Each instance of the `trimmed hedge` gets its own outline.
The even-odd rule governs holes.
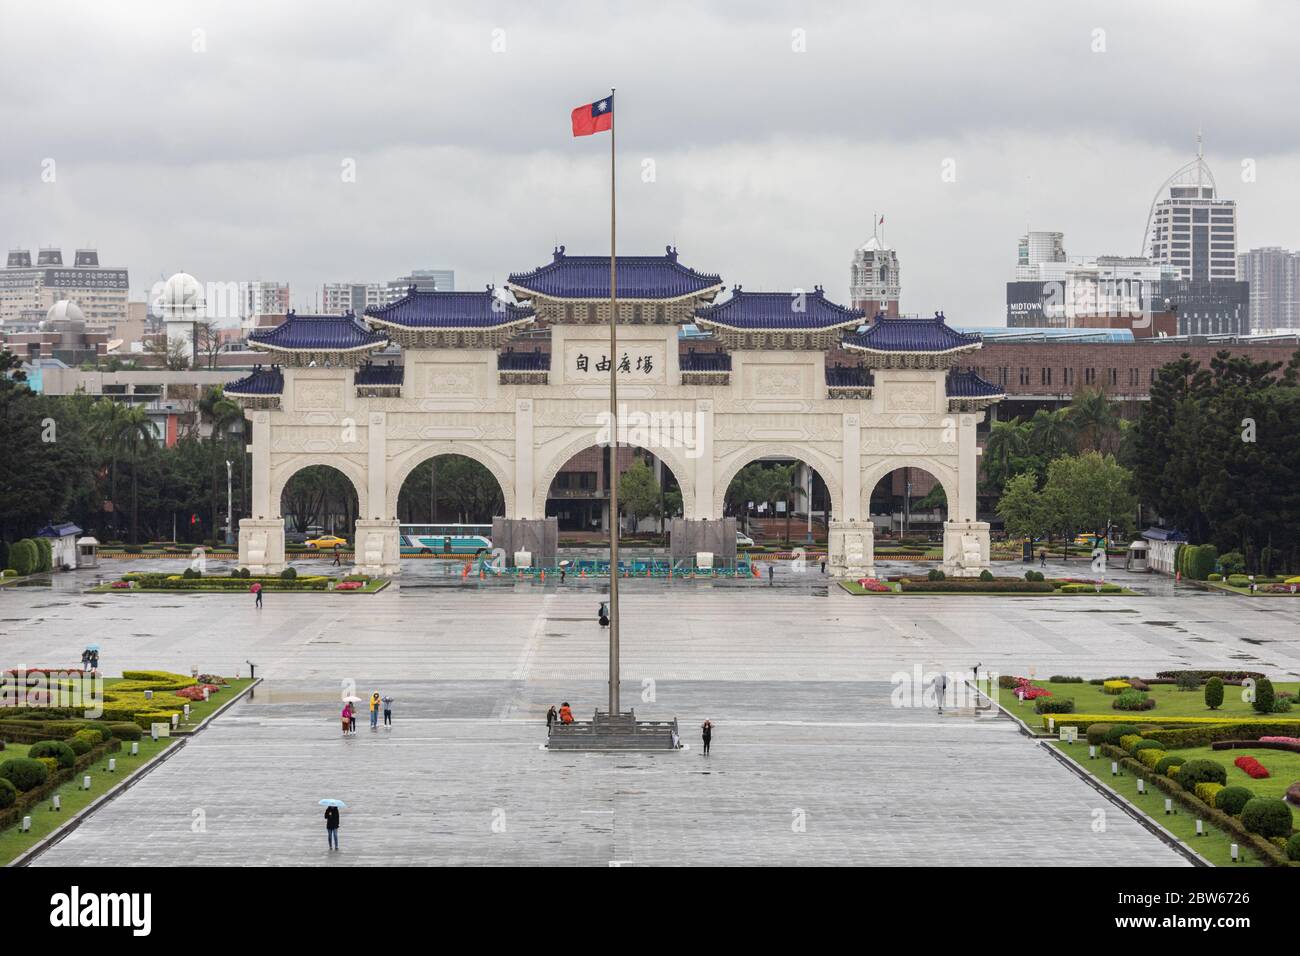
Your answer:
[[[10,550],[9,566],[13,568],[19,576],[29,575],[35,573],[39,564],[39,557],[36,545],[32,540],[27,538],[17,541]]]
[[[1292,829],[1292,814],[1289,805],[1283,800],[1276,798],[1254,797],[1245,804],[1240,815],[1242,826],[1248,831],[1267,838],[1276,837],[1290,837]]]
[[[1222,786],[1226,786],[1227,777],[1226,768],[1217,762],[1205,759],[1192,759],[1182,765],[1176,779],[1180,786],[1187,790],[1194,792],[1197,784],[1205,782],[1216,783]]]
[[[0,763],[0,777],[9,781],[17,790],[28,791],[36,788],[45,782],[49,775],[48,768],[37,759],[28,757],[15,757]]]
[[[1112,745],[1119,745],[1122,737],[1132,735],[1138,735],[1140,740],[1139,728],[1135,725],[1119,723],[1110,726],[1106,731],[1103,738],[1105,743]]]
[[[31,745],[28,750],[28,757],[35,759],[49,757],[55,759],[59,768],[64,769],[73,767],[79,754],[68,742],[52,740],[45,740]],[[88,752],[90,748],[88,746],[84,752]]]
[[[1181,755],[1167,753],[1154,766],[1155,771],[1160,774],[1167,774],[1171,768],[1179,767],[1186,760]]]
[[[7,779],[0,778],[0,809],[11,807],[17,800],[18,791],[12,782]]]
[[[1252,791],[1245,787],[1233,785],[1225,788],[1218,793],[1215,804],[1216,809],[1222,810],[1226,813],[1235,816],[1239,815],[1244,807],[1255,795]]]
[[[1271,680],[1267,678],[1261,678],[1256,681],[1255,698],[1253,705],[1255,712],[1262,714],[1268,714],[1274,712],[1276,696]]]
[[[1055,587],[1049,582],[1033,582],[1016,579],[1006,580],[953,579],[933,581],[913,581],[901,586],[902,591],[935,593],[939,592],[1006,593],[1051,593]]]
[[[1069,698],[1041,697],[1035,699],[1034,706],[1035,714],[1066,714],[1073,713],[1075,705],[1074,700]]]
[[[1224,698],[1224,685],[1223,680],[1219,677],[1215,676],[1210,678],[1205,685],[1204,694],[1205,702],[1208,708],[1212,710],[1217,709],[1222,705]]]
[[[1209,806],[1217,808],[1216,798],[1219,793],[1225,789],[1224,785],[1210,782],[1203,782],[1195,784],[1194,790],[1195,795]]]

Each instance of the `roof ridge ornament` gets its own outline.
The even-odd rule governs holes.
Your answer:
[[[564,257],[566,247],[562,244],[556,246],[553,252],[553,260],[558,261]]]
[[[667,257],[670,261],[675,262],[677,261],[678,255],[676,247],[671,245],[666,245],[665,248]]]

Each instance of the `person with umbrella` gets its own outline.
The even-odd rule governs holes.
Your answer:
[[[355,727],[356,717],[353,703],[360,702],[360,698],[354,696],[344,697],[344,706],[341,715],[343,726],[344,735],[355,734]]]
[[[339,809],[347,807],[343,801],[330,798],[319,800],[319,804],[326,807],[324,814],[327,831],[327,843],[328,849],[337,851],[339,849],[338,842],[338,833],[340,822]]]
[[[250,590],[255,594],[255,607],[259,609],[263,606],[263,601],[262,586],[260,582],[254,582],[251,586]]]

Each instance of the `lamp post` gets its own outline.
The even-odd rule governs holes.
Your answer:
[[[226,544],[229,545],[233,543],[232,539],[233,527],[233,497],[232,493],[233,481],[233,462],[230,460],[226,460],[227,474],[227,517]]]

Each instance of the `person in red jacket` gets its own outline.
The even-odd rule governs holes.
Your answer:
[[[570,706],[568,702],[563,702],[560,709],[559,714],[560,721],[564,724],[570,724],[574,722],[573,714]]]

